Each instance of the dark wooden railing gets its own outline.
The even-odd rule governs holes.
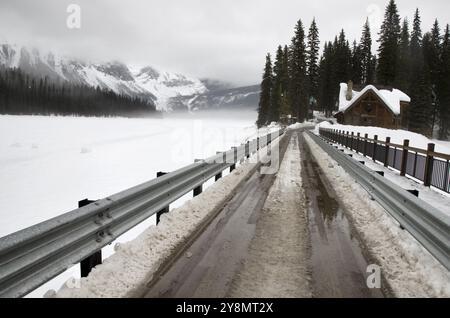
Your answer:
[[[319,128],[319,134],[330,141],[341,145],[375,161],[384,164],[385,167],[391,167],[399,171],[402,176],[410,176],[423,182],[425,186],[433,186],[450,194],[450,154],[436,152],[434,143],[429,143],[427,149],[422,149],[409,146],[409,140],[404,140],[403,145],[391,143],[391,138],[387,137],[385,141],[379,140],[377,135],[370,139],[366,133],[363,137],[358,133],[341,130],[324,128]]]

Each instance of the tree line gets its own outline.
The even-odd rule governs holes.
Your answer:
[[[450,30],[448,23],[443,31],[438,21],[434,22],[431,31],[422,33],[420,11],[416,9],[411,26],[407,17],[401,20],[395,0],[389,0],[378,37],[379,46],[377,54],[372,53],[373,40],[368,20],[363,24],[361,38],[350,43],[343,28],[333,41],[325,42],[321,56],[319,52],[320,43],[318,26],[314,18],[306,36],[304,26],[301,20],[297,22],[292,40],[289,46],[279,46],[273,63],[271,53],[267,54],[263,75],[257,123],[259,127],[288,115],[296,116],[298,122],[303,122],[313,109],[322,110],[328,117],[337,109],[339,98],[340,83],[352,80],[355,85],[360,87],[370,84],[389,89],[397,88],[403,91],[411,97],[411,103],[409,109],[409,130],[430,136],[438,126],[437,137],[444,140],[448,139],[450,132]]]
[[[0,114],[27,115],[60,115],[83,116],[121,116],[128,117],[152,115],[157,114],[156,109],[154,104],[140,99],[136,97],[131,97],[117,94],[112,91],[99,88],[95,88],[84,85],[77,85],[66,82],[62,83],[44,78],[35,77],[25,73],[17,68],[10,68],[0,67]]]

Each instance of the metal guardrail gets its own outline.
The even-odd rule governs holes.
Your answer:
[[[320,147],[326,152],[356,180],[382,206],[386,209],[388,213],[398,221],[400,225],[416,238],[438,261],[450,271],[450,217],[412,194],[401,188],[372,170],[335,148],[324,139],[310,132],[308,133]]]
[[[266,146],[284,133],[284,129],[253,140],[227,151],[164,175],[158,178],[95,202],[36,225],[9,235],[0,239],[0,297],[21,297],[45,283],[75,264],[79,263],[97,252],[123,234],[151,216],[162,210],[177,199],[200,186],[212,177],[220,175],[222,171],[228,168],[233,169],[236,163]]]

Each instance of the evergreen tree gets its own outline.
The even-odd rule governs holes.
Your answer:
[[[361,47],[356,43],[358,42],[354,41],[352,51],[352,63],[351,61],[352,66],[351,79],[355,85],[360,85],[363,81],[362,79],[363,75],[362,56]]]
[[[289,49],[287,45],[285,45],[283,52],[283,60],[282,75],[283,73],[282,79],[282,83],[283,93],[287,93],[285,94],[286,96],[289,90],[290,81],[289,72],[289,66],[290,62],[289,57]]]
[[[430,72],[428,65],[425,62],[422,48],[428,46],[431,40],[430,34],[426,34],[422,40],[423,44],[415,57],[416,63],[413,67],[413,75],[411,81],[410,97],[411,97],[409,124],[409,130],[428,136],[432,137],[432,128],[433,106]]]
[[[277,50],[276,56],[273,68],[273,84],[271,100],[271,106],[268,113],[268,122],[279,121],[280,117],[280,112],[283,93],[282,80],[283,82],[283,63],[284,55],[282,46],[279,46]]]
[[[439,109],[439,133],[438,138],[442,140],[448,140],[449,135],[450,131],[450,26],[447,24],[442,44],[441,53],[440,67],[439,78],[437,89],[438,89]]]
[[[271,57],[269,52],[266,57],[266,61],[264,70],[263,77],[261,84],[261,89],[259,105],[258,112],[257,127],[261,127],[267,124],[268,121],[269,111],[271,107],[272,84],[273,78]]]
[[[407,93],[409,92],[409,88],[411,61],[410,35],[409,29],[409,25],[407,19],[405,18],[402,26],[399,47],[398,69],[395,87]]]
[[[421,19],[420,16],[419,11],[417,8],[416,10],[413,23],[413,29],[411,35],[410,48],[411,54],[411,58],[412,66],[420,64],[420,60],[423,58],[421,53],[422,41]]]
[[[281,82],[282,92],[282,104],[280,112],[280,114],[285,115],[292,115],[291,102],[290,104],[289,93],[290,84],[289,69],[289,49],[287,45],[285,45],[283,52],[282,78]]]
[[[333,64],[335,72],[335,82],[338,86],[340,83],[347,83],[351,79],[352,67],[351,60],[352,62],[352,53],[348,41],[346,40],[345,31],[342,29],[337,40],[333,43],[333,47],[334,59]]]
[[[373,61],[372,60],[372,43],[370,27],[368,19],[367,19],[365,25],[364,23],[363,30],[361,40],[359,45],[359,49],[361,68],[361,84],[365,85],[373,83],[373,75],[369,74],[374,70],[371,70]]]
[[[430,79],[432,94],[433,113],[432,122],[432,127],[433,129],[436,121],[436,116],[438,116],[439,108],[438,92],[437,88],[439,81],[439,76],[441,64],[441,40],[439,24],[437,20],[435,20],[431,33],[427,35],[427,42],[423,44],[423,49],[425,62],[429,70],[430,74]]]
[[[367,72],[367,83],[365,84],[372,84],[377,83],[376,72],[377,67],[378,63],[378,60],[376,55],[373,55],[370,62],[368,71]]]
[[[380,43],[379,50],[379,54],[377,74],[377,78],[380,83],[384,85],[390,86],[394,85],[398,69],[399,39],[400,41],[400,18],[398,13],[397,6],[394,0],[390,0],[390,1],[386,9],[384,20],[381,27],[379,43]]]
[[[290,51],[290,64],[289,68],[290,78],[290,94],[289,94],[292,106],[292,110],[297,117],[297,121],[302,122],[306,119],[308,110],[307,95],[307,75],[306,54],[305,35],[303,25],[301,20],[299,20],[295,28],[295,34],[292,40]]]
[[[309,29],[308,39],[307,62],[308,88],[309,97],[310,105],[311,107],[311,101],[314,105],[318,101],[319,72],[319,67],[318,63],[319,59],[319,47],[320,43],[319,36],[319,31],[315,20],[314,18]]]
[[[0,114],[10,114],[23,115],[27,114],[36,115],[60,115],[83,116],[121,116],[130,117],[155,115],[156,111],[154,104],[143,100],[122,95],[118,95],[112,91],[83,85],[77,85],[67,82],[50,81],[48,78],[41,78],[29,75],[18,69],[5,68],[0,66]]]
[[[319,104],[321,109],[325,112],[326,116],[331,116],[331,114],[334,109],[337,97],[339,87],[339,83],[335,79],[335,57],[334,46],[332,42],[325,43],[323,55],[320,62],[319,72],[320,76],[319,85]]]

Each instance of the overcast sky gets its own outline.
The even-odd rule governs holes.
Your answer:
[[[371,20],[373,37],[378,38],[377,34],[388,0],[229,0],[29,0],[0,0],[0,40],[46,48],[65,54],[100,61],[116,60],[141,65],[152,65],[160,69],[179,72],[194,76],[220,79],[239,85],[259,83],[266,52],[274,52],[278,44],[289,43],[293,33],[293,28],[300,17],[308,27],[313,17],[317,20],[322,41],[332,39],[341,28],[345,29],[350,40],[359,39],[362,26],[367,16]],[[428,31],[436,17],[443,24],[450,23],[450,0],[396,0],[401,15],[412,18],[415,8],[420,7],[422,18],[422,28]],[[81,5],[81,29],[68,29],[65,23],[69,14],[65,11],[70,3]]]

